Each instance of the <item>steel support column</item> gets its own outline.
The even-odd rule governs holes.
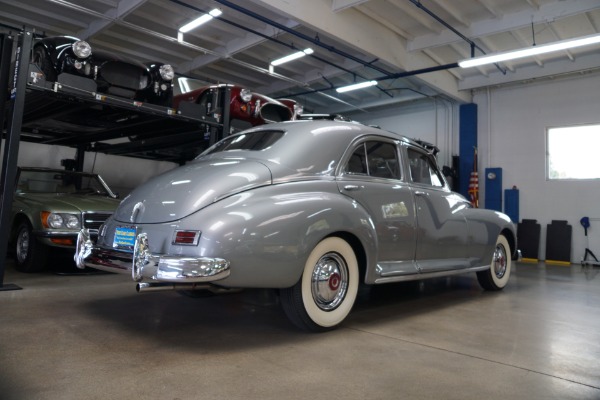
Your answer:
[[[15,59],[15,73],[11,87],[9,104],[10,110],[4,146],[4,155],[0,180],[0,196],[1,200],[0,209],[0,289],[5,290],[21,289],[15,285],[4,285],[3,283],[8,243],[10,231],[10,221],[18,157],[23,114],[27,80],[27,72],[29,67],[33,36],[32,31],[24,30],[20,36]],[[8,57],[4,56],[6,43],[3,39],[2,57],[0,60],[0,64],[11,63],[10,51]],[[0,89],[4,94],[4,87],[0,87]]]

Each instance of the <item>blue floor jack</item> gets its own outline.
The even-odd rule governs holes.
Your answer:
[[[584,257],[581,263],[583,266],[587,265],[596,266],[600,266],[600,262],[593,252],[589,248],[589,243],[588,228],[590,228],[590,217],[584,217],[579,221],[584,228],[585,234],[587,241],[587,245],[585,250]],[[594,260],[587,260],[589,255]]]

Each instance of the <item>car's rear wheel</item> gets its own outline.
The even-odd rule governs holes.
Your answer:
[[[495,291],[503,289],[508,282],[510,276],[512,263],[510,247],[508,241],[504,235],[500,234],[497,240],[492,259],[491,265],[488,270],[477,272],[477,277],[480,285],[486,290]]]
[[[44,269],[46,263],[47,247],[37,241],[33,235],[31,226],[27,221],[23,221],[19,225],[16,232],[15,247],[15,253],[16,269],[22,272],[38,272]]]
[[[301,329],[317,332],[333,329],[343,321],[351,310],[356,298],[359,284],[359,271],[356,256],[350,245],[342,239],[337,237],[329,237],[320,242],[311,252],[305,264],[302,276],[295,286],[281,290],[281,298],[283,309],[290,320]]]

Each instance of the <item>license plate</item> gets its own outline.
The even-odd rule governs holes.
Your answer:
[[[133,250],[135,245],[136,233],[136,227],[116,227],[115,232],[113,243],[113,248],[119,248]]]

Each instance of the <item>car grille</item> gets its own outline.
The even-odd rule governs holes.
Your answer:
[[[109,84],[133,90],[139,90],[145,88],[149,83],[149,78],[147,72],[143,69],[131,64],[121,62],[111,61],[103,64],[101,70],[101,75]]]
[[[100,212],[97,213],[93,212],[82,213],[83,227],[88,229],[92,231],[98,231],[99,227],[110,217],[112,213],[108,213]]]

